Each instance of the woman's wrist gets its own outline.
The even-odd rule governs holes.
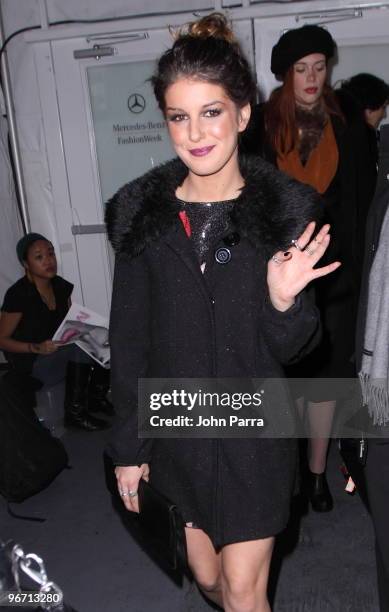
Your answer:
[[[290,308],[295,304],[295,300],[294,298],[288,299],[281,299],[277,297],[270,295],[270,301],[274,308],[279,311],[284,312],[288,310]]]
[[[40,344],[31,342],[29,343],[28,344],[28,352],[31,353],[35,353],[33,354],[39,353],[39,345]]]

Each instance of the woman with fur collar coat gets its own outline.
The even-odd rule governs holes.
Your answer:
[[[124,186],[108,203],[106,218],[109,238],[116,253],[116,259],[110,328],[113,403],[120,418],[108,451],[115,465],[119,492],[128,511],[138,511],[137,487],[143,477],[177,504],[185,520],[189,565],[205,595],[228,611],[239,610],[269,611],[266,588],[274,537],[287,524],[296,471],[296,453],[293,416],[287,392],[282,384],[275,387],[278,397],[269,398],[267,408],[275,411],[265,425],[273,428],[273,438],[266,437],[222,438],[208,430],[210,437],[170,437],[138,438],[138,378],[187,379],[232,379],[237,391],[252,378],[271,379],[283,377],[283,365],[297,359],[313,347],[318,338],[319,318],[315,307],[302,292],[308,282],[337,268],[338,263],[313,269],[329,244],[328,226],[324,226],[313,240],[314,223],[319,206],[315,192],[283,175],[260,159],[237,159],[238,134],[247,126],[254,83],[249,68],[236,43],[226,39],[227,26],[224,17],[212,15],[192,25],[161,58],[152,84],[167,122],[170,136],[179,157]]]

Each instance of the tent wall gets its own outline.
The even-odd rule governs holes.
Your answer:
[[[8,139],[8,126],[6,118],[3,116],[5,111],[3,100],[0,100],[0,187],[0,258],[1,263],[0,270],[0,300],[2,301],[5,291],[15,280],[21,272],[21,267],[17,259],[15,251],[15,245],[17,241],[22,235],[22,227],[18,210],[12,171],[9,154]]]

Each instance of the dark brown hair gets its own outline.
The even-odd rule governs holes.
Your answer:
[[[231,100],[241,107],[254,101],[256,90],[255,82],[249,65],[241,50],[239,45],[225,17],[220,13],[213,13],[189,25],[184,31],[180,31],[171,49],[167,50],[159,59],[156,71],[151,80],[160,109],[165,112],[165,95],[167,88],[180,78],[193,78],[222,86]]]
[[[360,73],[343,82],[341,88],[351,94],[362,110],[368,109],[371,110],[377,110],[389,101],[389,85],[382,79],[370,73]]]
[[[265,105],[265,127],[268,139],[271,146],[280,158],[287,154],[295,147],[298,137],[296,122],[296,107],[293,78],[294,74],[294,66],[291,66],[287,72],[282,86],[277,88],[273,91]],[[329,85],[325,84],[323,88],[322,98],[326,112],[330,115],[336,115],[343,119],[343,115],[340,108],[333,90]]]

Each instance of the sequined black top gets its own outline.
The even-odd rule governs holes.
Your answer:
[[[197,256],[201,265],[205,261],[208,251],[218,240],[224,231],[228,229],[229,217],[237,199],[231,200],[212,202],[187,202],[180,200],[179,201],[189,220],[191,229],[191,238]]]

